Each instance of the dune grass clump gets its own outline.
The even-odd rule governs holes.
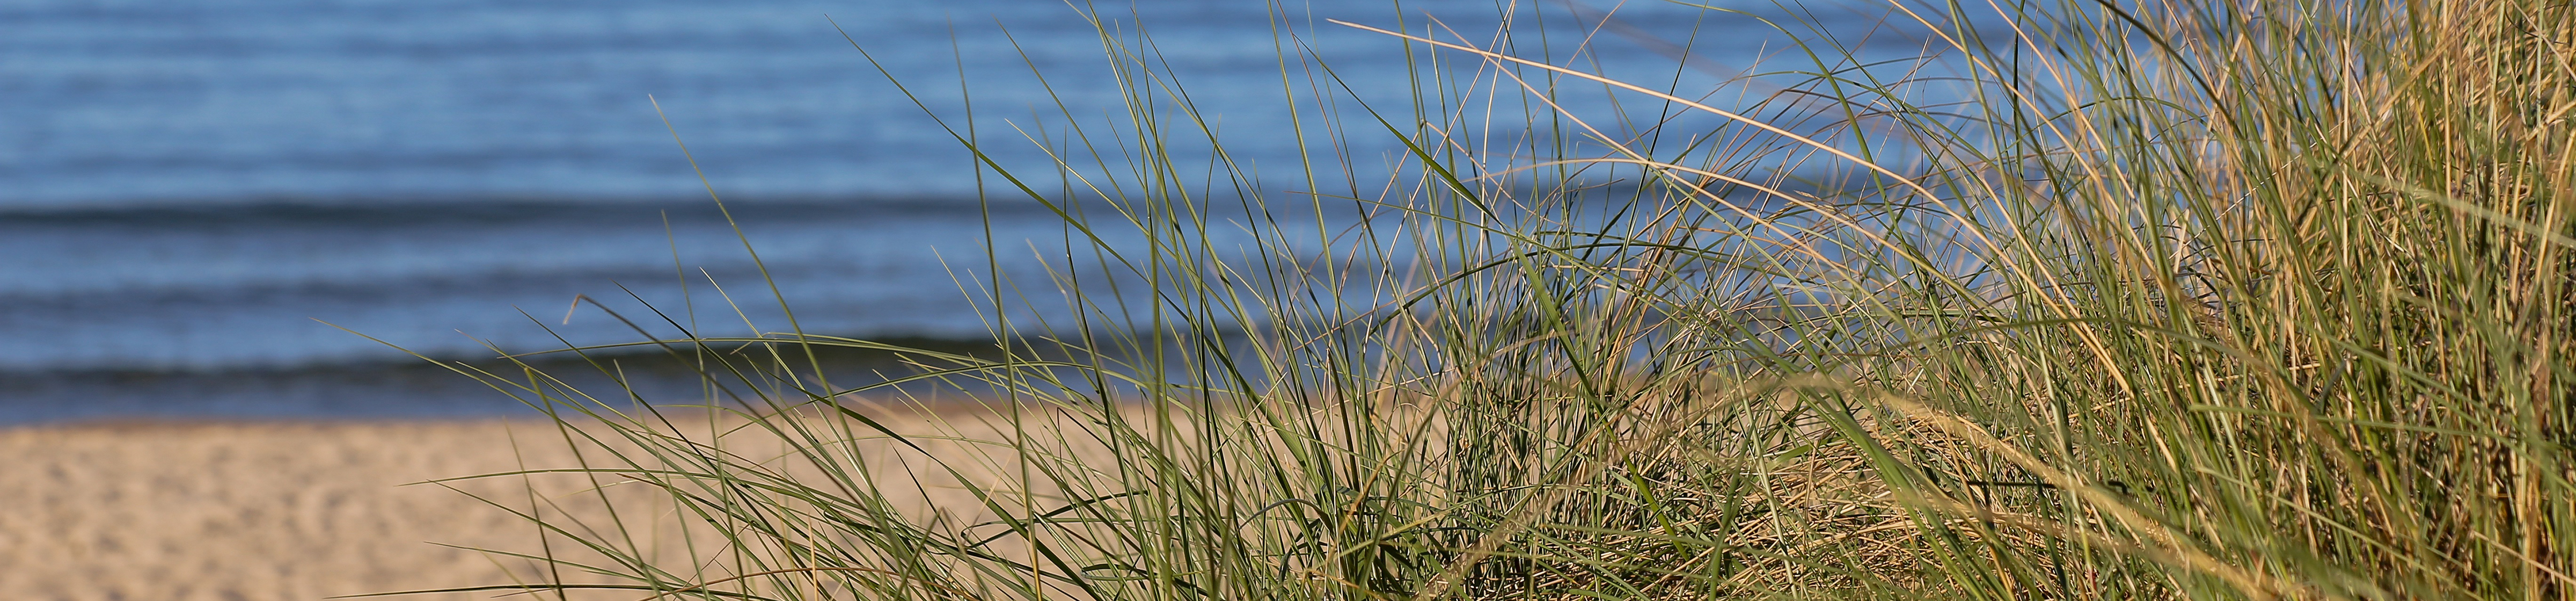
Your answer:
[[[1055,290],[1019,289],[986,272],[996,351],[972,355],[914,351],[794,330],[741,340],[681,336],[657,344],[705,369],[710,403],[685,411],[568,390],[535,371],[493,380],[558,414],[601,449],[582,470],[524,474],[666,491],[670,506],[608,524],[545,522],[562,541],[555,570],[503,588],[715,599],[1574,599],[1578,598],[2345,599],[2563,599],[2576,592],[2576,157],[2576,7],[2549,1],[2098,2],[1885,3],[1873,32],[1711,9],[1711,25],[1780,35],[1783,50],[1714,91],[1600,77],[1529,21],[1469,35],[1424,18],[1329,24],[1282,20],[1283,81],[1298,129],[1307,162],[1284,171],[1232,161],[1216,128],[1142,37],[1096,20],[1130,110],[1113,130],[1071,116],[1037,139],[1060,163],[1036,168],[983,160],[994,202],[1038,202],[1065,217],[1067,239],[1040,253],[1056,269]],[[868,347],[909,357],[918,379],[955,381],[978,410],[899,411],[858,403],[807,350]],[[1418,74],[1410,98],[1367,98],[1297,44],[1308,26],[1374,30]],[[696,527],[678,559],[635,540],[660,520]],[[1387,140],[1395,165],[1354,150]],[[743,448],[700,424],[767,441]],[[1007,143],[959,128],[974,149]]]

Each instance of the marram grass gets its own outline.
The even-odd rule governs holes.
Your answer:
[[[1878,33],[1837,31],[1791,17],[1712,12],[1712,21],[1797,41],[1716,92],[1598,77],[1531,18],[1468,36],[1420,15],[1366,23],[1417,75],[1410,99],[1360,98],[1292,34],[1337,25],[1280,19],[1283,92],[1306,164],[1258,173],[1230,159],[1210,119],[1139,34],[1095,19],[1130,110],[1111,128],[1075,116],[1014,142],[952,124],[970,149],[1041,141],[1057,166],[980,165],[994,202],[1042,202],[1067,220],[1054,291],[980,285],[1001,345],[983,355],[904,351],[925,378],[961,382],[984,410],[899,419],[849,403],[807,351],[876,344],[781,329],[762,338],[664,340],[664,348],[706,369],[708,407],[633,407],[617,391],[571,391],[538,372],[481,375],[562,417],[565,435],[597,441],[585,469],[531,474],[666,491],[669,502],[599,525],[527,513],[556,535],[551,570],[487,589],[632,598],[779,599],[2569,599],[2576,585],[2576,67],[2576,7],[2557,1],[2002,2],[1880,4]],[[1864,33],[1912,44],[1910,61],[1862,61]],[[1391,176],[1356,150],[1375,140],[1402,149]]]

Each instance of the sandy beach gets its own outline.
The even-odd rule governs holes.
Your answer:
[[[594,521],[603,503],[577,479],[532,485],[525,479],[471,481],[442,486],[414,484],[427,480],[525,469],[573,467],[583,463],[550,421],[490,420],[374,423],[118,423],[18,427],[0,431],[0,518],[0,600],[312,600],[331,596],[541,580],[528,561],[494,557],[456,547],[542,552],[540,531],[526,520],[466,493],[481,495],[514,509]],[[624,518],[679,522],[631,511],[658,501],[649,489],[613,490]],[[915,416],[885,420],[894,428],[927,430],[948,421]],[[919,463],[918,458],[882,452],[884,471]],[[468,598],[466,593],[395,598]],[[941,502],[924,498],[924,512]]]

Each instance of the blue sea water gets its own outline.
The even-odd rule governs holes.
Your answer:
[[[971,158],[926,111],[966,125],[959,89],[971,90],[980,136],[1016,139],[1066,115],[1107,117],[1123,111],[1095,25],[1059,0],[750,0],[719,2],[677,0],[0,0],[0,423],[131,416],[407,416],[508,412],[516,403],[453,375],[419,371],[416,357],[465,358],[639,335],[595,308],[573,309],[580,295],[644,316],[643,303],[693,314],[708,334],[785,328],[760,266],[806,330],[854,336],[971,339],[987,336],[989,309],[977,306],[989,226],[1008,267],[1035,267],[1030,243],[1062,239],[1062,225],[1024,200],[984,211]],[[1409,84],[1400,46],[1386,38],[1321,22],[1430,23],[1490,36],[1499,3],[1472,0],[1391,3],[1363,0],[1140,0],[1094,6],[1112,31],[1149,30],[1166,66],[1220,125],[1237,160],[1289,175],[1298,158],[1282,104],[1278,26],[1332,65],[1349,93],[1399,102]],[[1761,48],[1754,23],[1662,2],[1514,4],[1531,17],[1578,25],[1551,39],[1596,45],[1595,66],[1672,76],[1671,48],[1747,56]],[[1389,139],[1354,138],[1350,155],[1376,161],[1401,148]],[[1045,162],[1028,144],[1000,144],[997,158],[1020,166]],[[1602,32],[1597,15],[1614,8],[1627,38]],[[727,198],[730,222],[707,199],[708,186]],[[736,227],[763,261],[751,262]]]

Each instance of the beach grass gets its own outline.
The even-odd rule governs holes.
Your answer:
[[[545,583],[490,588],[710,599],[1423,599],[1908,598],[2015,599],[2558,599],[2576,595],[2576,196],[2576,9],[2560,1],[1998,2],[1873,4],[1871,31],[1837,30],[1802,6],[1710,18],[1784,39],[1780,50],[1716,90],[1599,77],[1534,19],[1463,33],[1425,15],[1326,23],[1279,12],[1283,97],[1305,164],[1258,169],[1229,157],[1212,108],[1195,103],[1139,27],[1090,12],[1129,110],[1107,126],[1084,114],[1010,133],[975,129],[972,115],[941,115],[968,149],[1041,143],[1059,163],[1028,167],[976,153],[991,202],[1041,203],[1064,218],[1066,238],[1035,250],[1054,270],[1054,290],[1015,289],[988,264],[960,269],[996,334],[988,352],[913,350],[767,323],[763,337],[654,342],[704,372],[705,406],[641,406],[617,390],[573,390],[541,370],[472,370],[564,420],[566,438],[600,450],[546,475],[581,474],[603,491],[660,490],[673,509],[606,524],[545,522],[560,542],[583,551]],[[1405,99],[1362,94],[1300,44],[1315,30],[1372,30],[1416,76]],[[945,398],[891,396],[828,369],[811,352],[849,347],[906,356],[909,377],[957,384]],[[691,523],[687,561],[643,553],[655,519]],[[754,453],[689,426],[710,421],[791,444]],[[990,253],[1031,253],[1020,241],[994,241]]]

